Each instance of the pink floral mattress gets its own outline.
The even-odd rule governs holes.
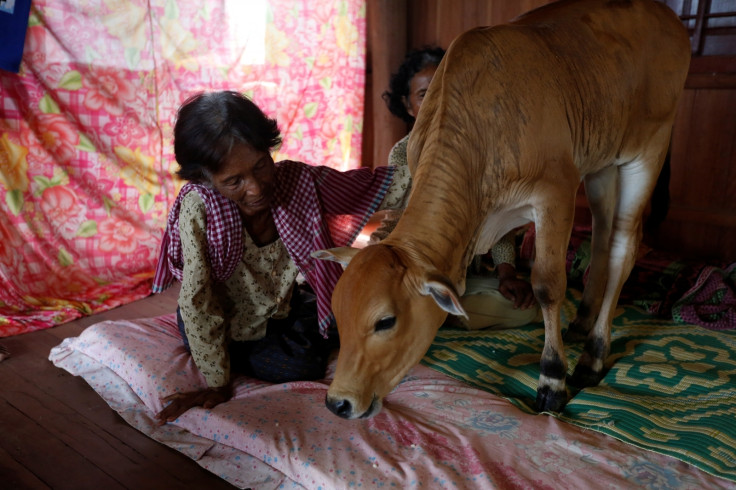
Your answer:
[[[260,489],[291,488],[335,489],[351,487],[378,488],[486,489],[491,488],[736,488],[734,483],[723,480],[670,457],[646,451],[597,432],[587,431],[548,416],[525,414],[505,400],[422,366],[415,367],[387,398],[383,411],[372,419],[347,421],[330,414],[323,402],[332,372],[323,381],[271,384],[240,376],[235,381],[235,398],[211,410],[192,409],[173,423],[157,428],[152,417],[162,408],[160,398],[177,391],[189,391],[205,385],[182,344],[173,315],[130,321],[107,321],[90,326],[79,337],[69,338],[51,350],[50,360],[57,366],[82,377],[134,428],[196,460],[199,464],[238,487]]]

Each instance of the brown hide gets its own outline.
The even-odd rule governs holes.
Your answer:
[[[326,401],[332,411],[347,418],[372,416],[380,410],[382,399],[426,352],[447,313],[463,314],[456,297],[463,292],[465,270],[474,254],[484,252],[509,230],[533,220],[536,227],[536,258],[530,279],[545,320],[545,344],[541,362],[537,404],[539,410],[560,410],[566,402],[566,366],[560,326],[560,306],[566,287],[564,256],[572,227],[575,195],[580,182],[584,180],[594,222],[591,271],[578,314],[567,335],[570,340],[588,339],[571,381],[584,386],[596,384],[602,375],[610,344],[610,324],[620,290],[631,269],[640,237],[641,217],[660,170],[669,140],[671,127],[688,68],[690,48],[687,33],[675,14],[659,2],[640,0],[583,0],[558,2],[533,11],[506,25],[470,30],[453,41],[428,90],[409,143],[408,154],[414,185],[407,208],[395,229],[385,241],[360,251],[341,249],[317,253],[348,265],[333,294],[333,307],[342,343],[336,373]]]

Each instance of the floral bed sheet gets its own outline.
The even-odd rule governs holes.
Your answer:
[[[736,488],[735,483],[715,477],[673,458],[634,447],[605,435],[570,425],[548,416],[524,413],[505,400],[421,365],[413,369],[386,399],[383,411],[373,419],[345,421],[329,413],[323,403],[335,362],[323,381],[270,384],[242,376],[236,378],[234,398],[210,410],[192,409],[173,423],[158,428],[152,418],[163,407],[159,399],[171,393],[196,389],[205,383],[182,345],[173,314],[151,319],[101,322],[88,328],[78,337],[66,339],[50,352],[50,360],[57,366],[82,377],[125,420],[140,431],[196,460],[199,464],[238,487],[260,489],[293,488],[327,489],[360,488],[502,489],[529,488],[679,488],[683,489]]]

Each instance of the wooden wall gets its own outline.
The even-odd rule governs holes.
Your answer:
[[[681,100],[672,136],[672,172],[670,184],[671,202],[668,217],[657,232],[648,237],[650,244],[658,248],[669,249],[691,256],[720,259],[730,262],[736,261],[736,56],[730,57],[705,57],[693,59],[685,91]]]
[[[450,0],[408,0],[409,16],[409,42],[411,47],[420,47],[426,44],[434,44],[446,49],[455,37],[466,30],[477,26],[494,25],[506,22],[523,13],[545,4],[549,0],[469,0],[456,1]]]
[[[363,151],[363,162],[365,166],[384,165],[393,144],[406,134],[409,128],[397,118],[390,114],[381,96],[388,87],[391,73],[396,71],[409,50],[431,45],[446,49],[456,36],[472,27],[503,23],[531,9],[546,4],[548,0],[367,0],[368,30],[368,70],[366,82],[366,122],[364,126]]]
[[[673,130],[670,191],[671,202],[668,216],[656,232],[647,234],[645,241],[655,247],[685,256],[709,260],[736,261],[736,44],[729,38],[721,56],[695,56]],[[380,95],[387,88],[390,74],[397,69],[407,50],[434,44],[446,48],[457,35],[471,27],[503,23],[524,12],[549,2],[542,0],[368,0],[368,71],[366,89],[366,121],[364,127],[364,164],[368,166],[385,165],[390,148],[408,129],[389,113]],[[584,197],[580,196],[578,221],[587,221]]]

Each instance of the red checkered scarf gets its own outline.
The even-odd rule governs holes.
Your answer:
[[[384,198],[393,175],[393,168],[381,166],[373,171],[363,168],[342,172],[326,167],[315,167],[299,162],[285,161],[276,163],[276,191],[272,212],[280,237],[295,264],[316,293],[320,332],[325,336],[331,320],[331,298],[334,287],[342,272],[340,264],[312,258],[310,254],[317,250],[350,245]],[[160,292],[171,285],[175,277],[181,281],[183,263],[178,218],[182,197],[193,190],[199,193],[206,205],[208,254],[215,280],[221,283],[232,275],[243,254],[242,223],[237,205],[214,190],[198,184],[189,183],[182,188],[169,214],[153,285],[153,292]]]

